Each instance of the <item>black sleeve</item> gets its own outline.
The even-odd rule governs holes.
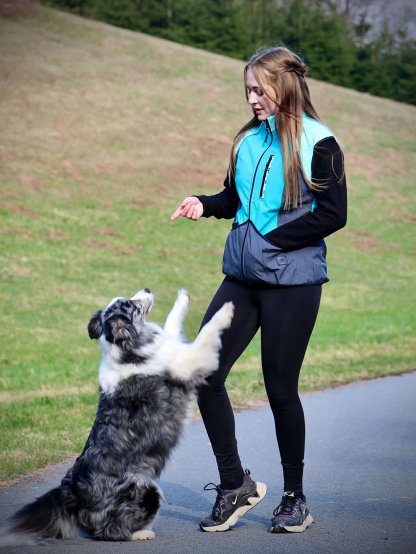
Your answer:
[[[331,137],[321,141],[315,147],[312,162],[312,180],[317,183],[324,183],[326,187],[317,192],[313,191],[317,204],[313,212],[308,213],[279,227],[264,236],[282,250],[292,250],[304,247],[317,240],[325,237],[345,226],[347,219],[347,189],[344,168],[343,154],[335,138]]]
[[[224,188],[220,193],[208,196],[202,195],[194,195],[203,203],[203,217],[209,217],[213,216],[219,219],[223,218],[226,219],[230,219],[235,217],[239,201],[238,195],[236,189],[234,179],[230,180],[227,176],[224,182]]]

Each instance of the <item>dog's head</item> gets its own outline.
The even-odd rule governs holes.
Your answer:
[[[140,346],[140,335],[144,326],[145,318],[153,306],[154,297],[150,290],[146,288],[141,290],[131,298],[117,297],[112,300],[104,309],[97,312],[91,319],[88,325],[88,332],[91,339],[99,339],[102,337],[109,343],[114,344],[125,350],[130,351]]]

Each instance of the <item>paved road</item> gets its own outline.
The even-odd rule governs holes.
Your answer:
[[[204,483],[217,480],[215,468],[207,438],[201,422],[191,423],[160,480],[166,501],[154,525],[156,540],[136,543],[98,543],[81,537],[46,546],[1,548],[0,553],[69,554],[145,553],[204,554],[223,552],[228,554],[305,553],[311,554],[416,553],[416,372],[400,376],[383,378],[351,385],[329,391],[306,394],[302,397],[307,420],[307,447],[305,476],[307,500],[316,522],[304,534],[276,535],[268,532],[270,517],[281,496],[281,476],[277,447],[274,440],[272,416],[268,407],[237,413],[236,420],[241,455],[245,466],[251,469],[253,477],[268,484],[268,493],[264,500],[227,533],[204,533],[198,530],[198,521],[211,510],[216,493],[202,491]],[[24,504],[58,483],[67,467],[59,465],[43,479],[0,491],[0,517],[1,521]]]

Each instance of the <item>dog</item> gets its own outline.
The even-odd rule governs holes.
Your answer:
[[[231,302],[226,303],[200,331],[193,343],[186,343],[183,337],[183,323],[189,306],[189,294],[182,288],[163,328],[145,320],[154,303],[154,295],[146,287],[131,298],[117,297],[91,318],[88,328],[90,338],[98,340],[102,351],[102,357],[99,372],[99,403],[95,420],[83,451],[58,486],[19,510],[7,523],[7,536],[14,537],[13,544],[75,537],[80,531],[95,540],[120,541],[154,539],[152,524],[164,496],[156,482],[179,438],[197,390],[218,367],[222,333],[231,323],[234,308]]]

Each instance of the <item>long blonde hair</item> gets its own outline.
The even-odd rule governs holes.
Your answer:
[[[247,70],[251,69],[254,76],[265,94],[276,104],[275,115],[275,126],[281,144],[285,187],[285,194],[284,209],[294,208],[301,204],[302,195],[300,173],[310,189],[317,190],[322,189],[322,184],[314,183],[308,179],[302,166],[300,156],[302,133],[302,117],[303,113],[316,120],[323,122],[311,102],[309,90],[304,77],[307,67],[301,58],[287,48],[282,46],[264,48],[256,52],[250,59],[244,69],[244,83],[246,83]],[[235,172],[236,156],[236,147],[246,132],[260,123],[255,116],[241,128],[234,140],[230,158],[229,175],[233,176]],[[274,91],[276,97],[271,97],[267,92],[271,87]],[[246,94],[248,99],[247,87]]]

